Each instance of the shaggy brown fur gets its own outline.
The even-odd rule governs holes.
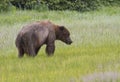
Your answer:
[[[44,44],[48,45],[46,47],[46,52],[48,55],[48,56],[53,54],[55,50],[55,40],[60,40],[66,43],[67,44],[71,44],[72,42],[70,38],[70,34],[68,30],[63,26],[56,25],[49,21],[38,21],[27,25],[22,28],[20,32],[19,32],[15,42],[16,46],[18,49],[18,55],[19,57],[23,57],[24,53],[28,54],[30,56],[34,56],[32,57],[36,56],[39,50],[43,44]]]

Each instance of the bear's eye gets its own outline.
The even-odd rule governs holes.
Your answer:
[[[62,35],[66,36],[69,36],[69,33],[65,33]]]

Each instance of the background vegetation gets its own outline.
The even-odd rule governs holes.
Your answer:
[[[87,12],[82,13],[74,11],[50,11],[38,12],[33,10],[31,11],[13,11],[0,13],[0,82],[120,82],[120,8],[118,7],[107,7],[109,8],[104,8],[100,10]],[[45,53],[45,46],[43,46],[38,55],[34,58],[32,58],[25,56],[21,59],[20,60],[17,56],[17,50],[15,46],[15,39],[19,30],[25,25],[29,23],[34,21],[38,21],[39,20],[50,20],[56,24],[64,25],[69,29],[71,33],[71,37],[73,41],[73,44],[69,46],[59,41],[56,41],[56,50],[54,56],[50,57],[47,57]]]
[[[112,5],[116,6],[120,6],[120,0],[1,0],[0,3],[0,11],[6,11],[11,10],[16,8],[21,9],[34,9],[39,11],[44,10],[70,10],[85,11],[94,10],[100,8],[104,6],[114,6]]]

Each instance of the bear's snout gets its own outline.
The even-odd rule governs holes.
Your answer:
[[[67,42],[65,42],[69,45],[73,43],[72,42],[71,38],[67,38]]]
[[[72,44],[72,41],[70,41],[66,44]]]

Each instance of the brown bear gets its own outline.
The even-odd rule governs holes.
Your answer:
[[[24,53],[25,53],[30,56],[34,56],[32,57],[36,56],[39,50],[43,44],[46,44],[46,52],[48,55],[49,56],[53,54],[54,54],[55,48],[55,40],[60,40],[67,44],[71,44],[72,42],[71,38],[70,37],[70,32],[63,26],[56,25],[49,21],[36,21],[36,22],[29,24],[25,26],[23,26],[23,27],[19,33],[18,33],[15,43],[18,50],[18,57],[23,57]]]

